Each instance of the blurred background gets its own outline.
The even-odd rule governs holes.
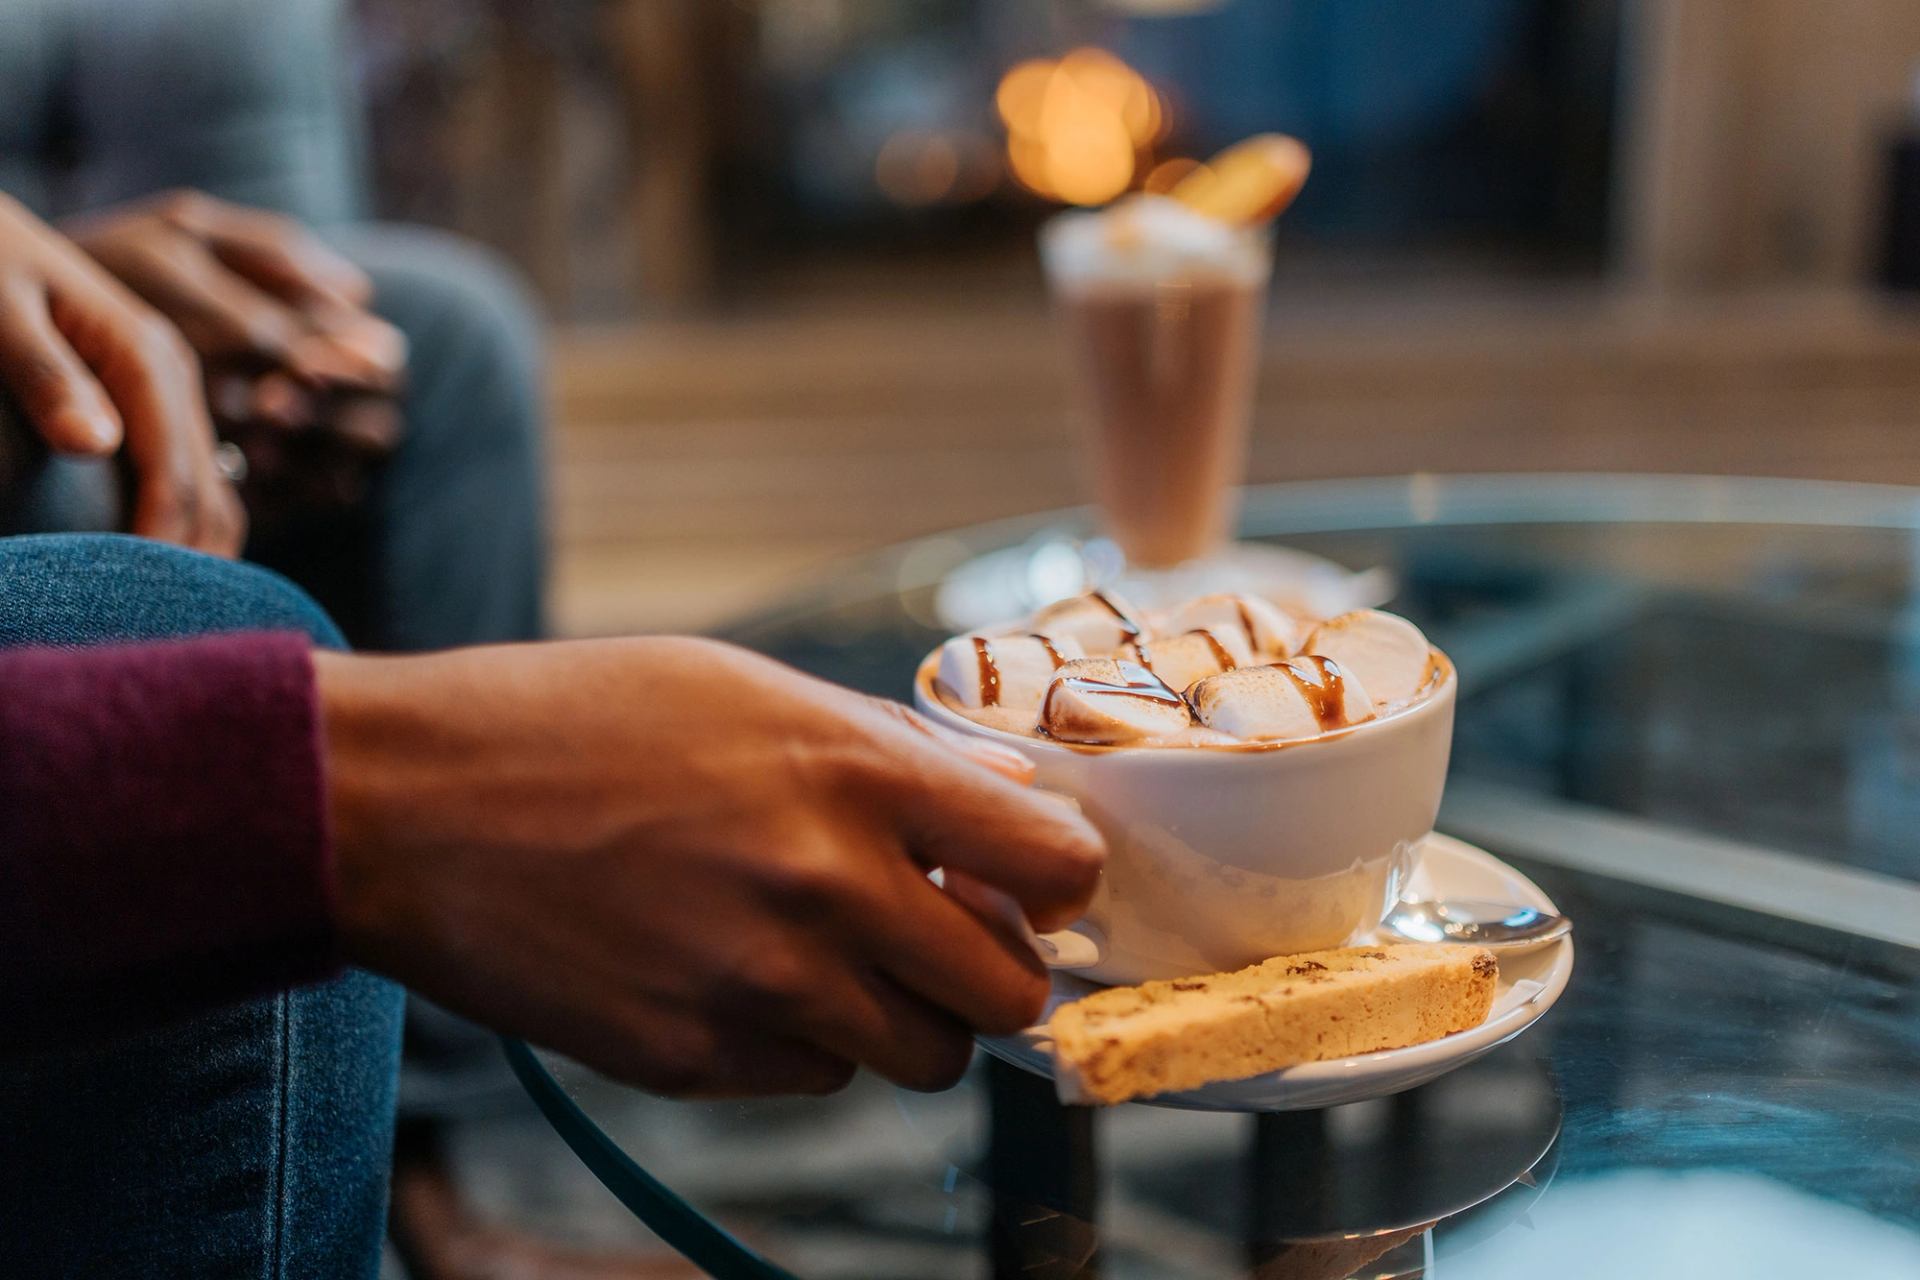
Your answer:
[[[1033,247],[1035,225],[1051,210],[1168,182],[1193,160],[1262,129],[1297,134],[1317,157],[1306,193],[1283,220],[1252,467],[1253,480],[1448,470],[1662,470],[1920,482],[1920,328],[1900,286],[1915,284],[1920,6],[1909,0],[773,0],[360,0],[358,72],[368,98],[380,213],[454,228],[496,246],[528,272],[554,318],[559,625],[569,633],[704,625],[837,554],[944,527],[1084,500]]]

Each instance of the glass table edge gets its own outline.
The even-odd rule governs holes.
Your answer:
[[[1241,490],[1241,537],[1269,538],[1396,528],[1521,524],[1737,524],[1920,531],[1920,486],[1782,477],[1602,472],[1562,473],[1427,473],[1292,481],[1248,486]],[[824,563],[760,607],[744,610],[709,629],[714,635],[767,626],[818,607],[818,602],[869,598],[877,578],[893,592],[932,588],[969,557],[1048,535],[1091,537],[1096,526],[1095,507],[1082,504],[940,530]],[[943,539],[955,542],[953,558],[918,557],[916,553]]]
[[[708,1218],[639,1165],[584,1112],[526,1042],[504,1035],[500,1041],[509,1065],[524,1089],[555,1131],[596,1178],[642,1222],[672,1248],[716,1280],[799,1280],[792,1273],[768,1260]]]

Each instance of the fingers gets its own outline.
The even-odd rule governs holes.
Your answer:
[[[867,923],[866,941],[872,961],[908,991],[957,1016],[969,1026],[990,1034],[1008,1034],[1031,1024],[1037,1018],[1049,988],[1046,967],[1024,937],[1012,926],[971,910],[925,878],[909,874],[888,911],[874,913]]]
[[[804,1033],[838,1059],[860,1063],[897,1084],[922,1091],[936,1091],[951,1087],[962,1076],[972,1056],[971,1034],[961,1021],[896,986],[887,976],[876,971],[821,996],[799,1023]]]
[[[211,555],[227,558],[237,558],[245,547],[248,521],[245,508],[233,484],[218,467],[214,465],[200,476],[199,524],[192,546]]]
[[[862,953],[863,945],[883,957],[890,944],[870,938],[870,915],[890,915],[892,903],[884,910],[863,913],[855,922],[842,910],[817,915],[786,936],[769,935],[748,951],[730,973],[720,1004],[729,1025],[764,1028],[766,1033],[817,1046],[837,1059],[862,1064],[907,1087],[930,1090],[946,1088],[956,1080],[971,1057],[971,1038],[964,1015],[923,998],[896,984],[883,965],[870,964]]]
[[[124,427],[125,449],[136,475],[132,532],[225,557],[237,554],[244,537],[245,519],[240,503],[213,461],[214,439],[196,359],[176,329],[133,299],[79,285],[52,299],[52,321],[98,378],[118,410]]]
[[[205,389],[209,410],[220,424],[242,423],[257,420],[263,416],[256,409],[253,402],[256,392],[256,378],[236,369],[207,370],[205,377]]]
[[[313,386],[336,384],[383,392],[396,390],[404,370],[407,344],[399,330],[366,310],[372,290],[367,276],[296,222],[276,214],[230,205],[199,193],[183,192],[160,198],[145,208],[76,222],[75,233],[93,257],[176,323],[198,352],[213,358],[244,354],[279,364]]]
[[[57,452],[84,455],[110,454],[122,440],[122,421],[101,386],[53,324],[43,293],[21,290],[0,300],[0,379],[11,390],[24,413],[48,446]]]
[[[239,446],[248,462],[244,492],[247,508],[259,523],[268,524],[296,509],[316,510],[349,506],[362,500],[379,464],[397,449],[403,430],[399,406],[391,397],[356,391],[316,389],[286,371],[250,372],[243,367],[214,367],[206,376],[207,394],[222,438]]]
[[[397,390],[406,366],[408,350],[406,338],[395,326],[361,309],[321,304],[305,312],[313,332],[296,347],[292,363],[313,381],[339,383],[375,391]]]
[[[832,1093],[844,1088],[856,1072],[856,1064],[817,1045],[768,1030],[747,1031],[722,1026],[706,1013],[642,1008],[623,1012],[616,1001],[584,1004],[562,997],[552,999],[550,1007],[534,1009],[526,1025],[509,1028],[483,1011],[459,1009],[492,1025],[522,1034],[577,1059],[609,1077],[661,1095],[678,1098],[713,1098]]]
[[[599,1023],[599,1042],[580,1050],[563,1042],[554,1045],[617,1077],[662,1095],[685,1098],[726,1098],[788,1094],[825,1094],[843,1089],[853,1076],[856,1065],[822,1047],[769,1030],[750,1031],[722,1026],[705,1014],[684,1012],[647,1020],[628,1029],[606,1019],[603,1012],[588,1015],[587,1026]]]
[[[290,374],[275,371],[265,374],[252,383],[242,405],[241,411],[228,417],[244,421],[248,416],[290,432],[314,425],[317,411],[312,393]]]
[[[309,329],[301,312],[231,270],[204,249],[188,244],[176,246],[169,262],[139,273],[141,293],[178,325],[196,351],[210,355],[250,355],[290,366]]]
[[[162,205],[162,215],[179,228],[203,240],[226,266],[277,296],[303,304],[327,304],[361,309],[372,297],[372,283],[363,271],[326,245],[296,221],[274,213],[233,205],[199,193],[187,192],[168,198]]]
[[[1023,788],[949,751],[928,734],[907,727],[897,715],[888,714],[876,734],[878,748],[860,782],[866,799],[886,815],[924,865],[956,868],[1014,897],[1037,929],[1046,930],[1068,923],[1085,909],[1105,858],[1104,842],[1076,807],[1056,797]]]
[[[784,1094],[826,1095],[844,1089],[856,1072],[855,1063],[826,1049],[791,1039],[757,1037],[723,1042],[714,1049],[708,1077],[683,1090],[675,1090],[676,1096],[695,1098],[759,1097]]]
[[[402,432],[402,421],[398,406],[390,399],[372,396],[342,396],[337,398],[328,426],[337,440],[350,452],[369,460],[390,456],[398,446]]]

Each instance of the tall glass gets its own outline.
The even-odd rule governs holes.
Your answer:
[[[1238,231],[1235,252],[1201,261],[1178,253],[1116,251],[1112,261],[1091,265],[1083,251],[1069,251],[1066,221],[1101,216],[1070,212],[1056,217],[1041,231],[1041,257],[1068,354],[1075,397],[1087,425],[1088,457],[1106,530],[1125,554],[1130,569],[1161,569],[1214,556],[1225,547],[1237,518],[1237,490],[1245,475],[1250,415],[1271,263],[1270,245],[1262,231]]]

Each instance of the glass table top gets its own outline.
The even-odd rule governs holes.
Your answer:
[[[1048,1083],[979,1055],[966,1081],[941,1095],[916,1095],[865,1077],[834,1099],[677,1104],[612,1085],[563,1060],[510,1044],[515,1069],[563,1138],[649,1226],[716,1275],[827,1277],[1133,1277],[1920,1276],[1920,508],[1920,490],[1780,481],[1581,477],[1417,478],[1270,487],[1249,492],[1242,533],[1394,576],[1394,601],[1454,658],[1463,682],[1443,829],[1513,862],[1579,921],[1579,956],[1567,994],[1529,1033],[1456,1072],[1408,1093],[1315,1112],[1220,1116],[1136,1104],[1096,1111],[1058,1106]],[[861,690],[907,698],[916,661],[948,632],[934,614],[937,583],[969,558],[1084,525],[1068,512],[922,540],[841,566],[725,636]]]

